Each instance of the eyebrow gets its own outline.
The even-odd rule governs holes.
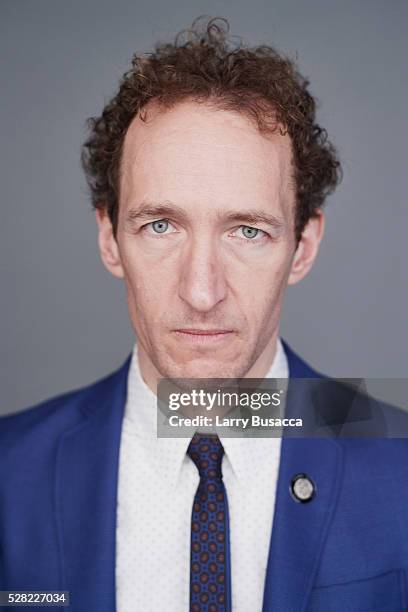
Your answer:
[[[237,222],[248,225],[254,225],[263,223],[271,227],[276,230],[283,230],[286,226],[286,221],[281,218],[262,211],[254,211],[250,210],[248,211],[243,211],[231,212],[222,216],[228,221]]]
[[[182,208],[168,201],[160,203],[143,202],[138,208],[130,208],[127,212],[125,222],[131,225],[138,220],[150,219],[155,217],[159,218],[176,217],[184,221],[188,221],[188,216]],[[217,218],[224,221],[240,223],[246,225],[266,224],[276,231],[281,231],[285,229],[287,224],[283,218],[268,213],[264,211],[244,210],[238,211],[230,211],[226,213],[222,211],[218,211]]]
[[[138,208],[130,208],[127,212],[125,220],[131,224],[135,221],[157,217],[162,218],[170,216],[176,216],[181,219],[187,220],[187,215],[183,209],[171,203],[171,202],[156,203],[143,202]]]

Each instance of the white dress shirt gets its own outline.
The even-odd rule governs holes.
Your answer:
[[[141,378],[135,344],[129,371],[127,398],[121,436],[118,491],[116,546],[116,600],[118,612],[141,610],[145,612],[188,612],[190,603],[190,545],[192,504],[199,482],[198,469],[186,453],[191,438],[157,438],[157,398]],[[228,438],[220,436],[225,452],[222,462],[223,478],[227,493],[230,522],[232,612],[256,612],[262,610],[264,586],[273,518],[280,454],[281,438]],[[281,341],[278,340],[276,355],[267,378],[288,378],[288,363]]]

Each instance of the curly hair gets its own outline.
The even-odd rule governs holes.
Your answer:
[[[309,81],[299,73],[296,64],[269,45],[246,47],[240,38],[229,36],[229,25],[226,19],[201,16],[195,20],[190,28],[181,31],[172,43],[158,43],[153,53],[135,54],[132,60],[132,67],[124,74],[117,93],[105,107],[101,116],[88,119],[89,136],[83,146],[81,159],[90,190],[93,207],[106,209],[116,237],[119,205],[119,181],[122,150],[127,129],[138,112],[144,121],[144,107],[153,99],[165,108],[170,108],[178,102],[188,99],[222,109],[240,112],[255,122],[261,133],[289,133],[292,145],[292,161],[296,190],[295,234],[298,242],[306,224],[323,205],[327,195],[333,191],[341,177],[341,168],[335,149],[328,139],[327,132],[316,123],[316,101],[308,90]]]

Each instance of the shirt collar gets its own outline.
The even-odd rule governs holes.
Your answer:
[[[175,486],[190,442],[190,438],[157,438],[157,400],[156,396],[143,380],[139,367],[137,351],[137,344],[135,343],[132,354],[127,383],[127,397],[124,416],[124,425],[135,437],[143,440],[145,444],[149,444],[157,462],[157,468],[167,483],[171,486]],[[228,438],[220,436],[227,459],[231,464],[233,472],[240,481],[246,482],[250,479],[254,464],[261,466],[266,454],[270,454],[272,447],[279,448],[280,439],[274,438]],[[274,378],[285,379],[289,377],[288,361],[280,338],[278,338],[275,358],[265,378]]]

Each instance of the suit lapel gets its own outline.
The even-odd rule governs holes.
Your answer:
[[[342,468],[342,447],[331,438],[295,438],[284,435],[282,441],[280,465],[273,525],[265,583],[263,611],[282,610],[286,612],[298,612],[304,609],[315,578],[325,539],[333,516],[340,487]],[[309,503],[300,503],[293,498],[290,489],[292,479],[295,475],[304,473],[313,480],[316,490],[314,498]],[[320,376],[304,362],[284,343],[289,365],[290,378],[315,378]]]
[[[311,590],[327,532],[335,509],[341,475],[341,447],[331,440],[325,438],[307,439],[283,438],[274,518],[265,585],[263,611],[282,610],[286,612],[299,612],[303,609]],[[306,473],[315,482],[316,490],[314,498],[309,503],[300,503],[294,500],[290,492],[290,484],[294,475]]]
[[[118,372],[103,381],[89,397],[81,399],[84,419],[74,428],[64,433],[58,445],[56,475],[56,499],[57,521],[61,553],[64,588],[71,592],[71,604],[77,612],[96,610],[100,612],[112,612],[115,608],[115,548],[118,469],[121,428],[126,397],[126,386],[130,357]]]

